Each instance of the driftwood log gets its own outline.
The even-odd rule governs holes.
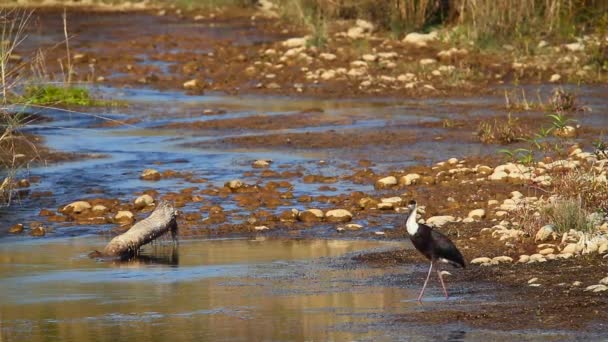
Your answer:
[[[151,242],[157,238],[165,234],[170,232],[174,241],[176,239],[177,229],[177,221],[176,223],[177,212],[173,206],[166,202],[160,202],[150,216],[143,220],[137,223],[126,232],[112,239],[105,248],[102,254],[106,257],[115,257],[128,258],[136,255],[140,247]]]

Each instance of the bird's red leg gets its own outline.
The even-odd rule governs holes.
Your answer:
[[[445,286],[442,276],[442,274],[440,270],[438,270],[437,273],[439,277],[441,284],[442,285],[446,300],[447,298],[448,300],[449,296]]]
[[[428,274],[423,286],[423,287],[418,297],[418,302],[420,302],[423,295],[429,279],[433,268],[434,261],[431,261],[431,262]]]

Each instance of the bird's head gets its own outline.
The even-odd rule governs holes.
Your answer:
[[[415,200],[411,200],[408,205],[408,208],[410,211],[416,208],[416,202]]]

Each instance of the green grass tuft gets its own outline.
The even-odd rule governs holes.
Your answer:
[[[88,90],[84,88],[74,87],[66,87],[51,85],[47,85],[41,86],[40,85],[26,87],[23,95],[18,102],[35,105],[72,106],[91,106],[106,105],[106,102],[92,98]]]

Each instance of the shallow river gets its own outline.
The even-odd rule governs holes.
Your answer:
[[[195,134],[152,128],[167,122],[213,119],[261,114],[293,114],[311,107],[320,108],[331,115],[358,118],[349,126],[314,127],[315,130],[356,128],[381,129],[391,125],[419,121],[437,121],[448,115],[486,115],[483,108],[501,102],[500,98],[411,101],[382,100],[372,101],[326,101],[273,98],[206,96],[188,96],[178,93],[162,93],[151,90],[121,90],[97,89],[104,96],[129,101],[129,106],[100,111],[96,115],[45,110],[40,113],[53,118],[52,122],[32,126],[30,130],[43,136],[50,147],[58,150],[103,155],[101,159],[90,159],[30,169],[29,174],[41,177],[41,182],[33,185],[32,191],[53,190],[54,196],[20,201],[0,211],[4,224],[0,236],[0,329],[3,341],[90,340],[193,340],[316,340],[499,340],[528,339],[557,340],[573,338],[569,333],[547,331],[509,332],[472,330],[456,324],[437,327],[396,323],[397,318],[413,310],[432,310],[437,305],[444,309],[455,303],[470,305],[492,299],[490,295],[471,298],[463,288],[456,289],[456,296],[449,301],[442,300],[436,285],[430,288],[424,307],[414,303],[417,289],[403,285],[412,270],[408,267],[372,268],[352,265],[350,255],[364,250],[406,247],[404,241],[344,240],[325,228],[310,229],[311,235],[326,237],[297,240],[275,239],[182,240],[177,250],[167,243],[148,247],[140,258],[130,263],[120,264],[89,259],[86,254],[108,242],[110,225],[80,226],[55,225],[46,238],[5,235],[9,223],[39,220],[38,213],[43,208],[55,210],[62,205],[78,199],[103,195],[129,201],[141,190],[156,188],[161,194],[193,185],[179,180],[164,180],[154,183],[139,180],[139,174],[146,167],[193,172],[218,186],[251,170],[251,161],[260,158],[274,159],[275,163],[300,167],[311,173],[321,173],[327,176],[343,174],[340,163],[356,163],[358,156],[351,151],[211,150],[184,147],[184,143],[233,135],[255,134],[246,130],[210,132]],[[438,142],[411,145],[386,153],[364,152],[379,171],[420,162],[414,155],[426,152],[423,162],[430,163],[450,157],[487,152],[487,147],[473,143],[454,144]],[[137,124],[115,128],[93,128],[108,119],[126,119],[135,117],[142,120]],[[334,194],[359,190],[371,191],[371,185],[337,182]],[[294,195],[314,194],[318,187],[294,178]],[[226,115],[199,117],[203,108],[225,109]],[[239,210],[234,203],[222,199],[223,208]],[[392,229],[394,222],[387,219],[385,229]],[[466,105],[467,111],[450,110]]]

